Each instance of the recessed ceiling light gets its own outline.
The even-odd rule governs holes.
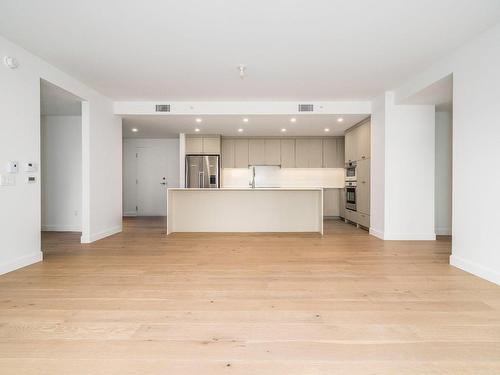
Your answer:
[[[296,118],[292,118],[289,120],[293,123],[297,121]]]
[[[202,121],[202,119],[200,118],[196,118],[196,120],[194,120],[198,123],[201,123]]]
[[[282,128],[281,131],[281,132],[285,132],[288,130],[286,128]]]
[[[325,132],[329,132],[331,130],[329,128],[325,128],[324,130]]]
[[[249,119],[247,118],[243,118],[243,122],[247,123],[248,121],[249,123]]]
[[[345,120],[341,117],[339,117],[338,119],[337,117],[337,122],[342,122]]]
[[[139,129],[135,128],[130,129],[133,131],[131,132],[138,132],[138,130]]]
[[[195,128],[195,132],[199,132],[201,130],[199,128]]]
[[[244,129],[240,128],[239,127],[238,132],[243,132]]]

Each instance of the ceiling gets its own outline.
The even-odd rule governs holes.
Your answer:
[[[40,80],[40,103],[41,115],[50,116],[81,116],[81,99],[78,97],[44,80]]]
[[[214,115],[198,116],[202,119],[201,123],[196,122],[196,116],[180,115],[151,116],[147,115],[123,116],[123,138],[173,138],[178,137],[179,133],[194,134],[196,128],[200,129],[199,134],[220,134],[225,136],[328,136],[343,135],[345,130],[364,119],[368,115],[317,115],[256,115],[248,116],[226,115]],[[133,132],[131,128],[137,128],[138,132]],[[296,118],[296,122],[291,122],[292,117]],[[338,118],[342,118],[343,122],[337,122]],[[248,118],[248,122],[243,122],[244,118]],[[329,129],[329,132],[325,132],[325,128]],[[287,132],[282,132],[283,127]],[[241,128],[243,132],[237,132]]]
[[[493,25],[500,20],[500,1],[496,0],[349,0],[230,0],[197,1],[149,0],[76,1],[58,0],[18,0],[0,2],[0,34],[20,45],[115,100],[367,100],[396,85]],[[237,67],[240,63],[247,66],[247,78],[240,80]]]

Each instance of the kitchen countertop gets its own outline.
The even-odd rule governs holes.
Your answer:
[[[272,188],[258,187],[254,188],[234,187],[227,187],[225,188],[168,188],[168,190],[173,191],[257,191],[315,191],[320,191],[324,188],[316,187],[282,187]]]

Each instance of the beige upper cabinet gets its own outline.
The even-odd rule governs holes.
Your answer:
[[[234,168],[248,168],[249,164],[249,139],[234,139]]]
[[[296,140],[296,168],[321,168],[323,163],[323,148],[322,139],[314,139],[300,138]]]
[[[186,154],[221,154],[221,140],[219,136],[208,136],[204,137],[200,136],[187,136],[185,142],[185,146]]]
[[[222,168],[234,168],[235,166],[235,140],[231,139],[222,139],[221,144],[221,158]]]
[[[366,122],[357,128],[357,160],[362,160],[370,158],[370,122]]]
[[[216,136],[212,137],[204,137],[202,138],[203,142],[203,153],[206,154],[220,154],[221,150],[221,140],[219,136]]]
[[[357,166],[357,211],[364,214],[369,215],[370,213],[370,159],[365,159],[358,161]]]
[[[264,140],[265,146],[265,165],[280,165],[281,163],[281,144],[280,139],[266,139]]]
[[[249,165],[265,165],[265,140],[263,139],[249,139]]]
[[[201,137],[186,137],[185,142],[185,150],[186,154],[202,154],[203,152],[203,141]]]
[[[343,138],[323,138],[323,168],[344,168],[344,142]]]
[[[370,145],[371,141],[370,128],[370,121],[367,121],[362,124],[346,132],[345,137],[345,162],[362,160],[370,158]]]
[[[281,149],[281,167],[284,168],[293,168],[296,166],[295,161],[295,139],[281,139],[280,143]]]

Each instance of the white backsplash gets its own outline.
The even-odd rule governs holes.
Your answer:
[[[286,168],[259,166],[256,169],[256,187],[311,187],[334,188],[343,188],[345,184],[344,168]],[[252,172],[251,168],[224,168],[222,171],[222,187],[248,187],[252,177]]]

